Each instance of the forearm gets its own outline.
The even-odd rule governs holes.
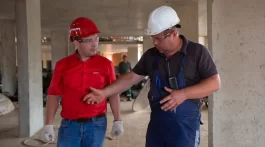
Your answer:
[[[112,111],[114,118],[114,120],[121,120],[120,115],[120,99],[119,95],[114,95],[109,97],[109,101]]]
[[[45,125],[51,125],[53,123],[54,117],[58,108],[59,104],[59,98],[58,96],[48,95],[47,99],[46,112],[46,116]]]
[[[129,73],[124,75],[119,78],[113,83],[105,88],[103,91],[104,95],[107,97],[111,96],[112,95],[116,95],[121,93],[130,88],[133,84],[137,83],[143,79],[145,77],[134,74],[136,73],[131,72]]]
[[[207,96],[218,90],[219,90],[221,84],[219,75],[215,75],[211,77],[200,82],[200,83],[193,86],[188,87],[183,89],[184,92],[187,99],[193,99],[202,98]]]

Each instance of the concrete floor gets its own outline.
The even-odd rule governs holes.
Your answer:
[[[132,102],[122,101],[121,104],[121,112],[124,123],[125,132],[124,135],[118,138],[114,138],[114,140],[105,139],[104,147],[144,147],[145,143],[145,135],[149,119],[150,109],[148,108],[141,112],[131,112]],[[19,132],[18,123],[18,108],[16,110],[5,115],[0,117],[0,147],[26,147],[21,144],[26,138],[18,138],[18,130]],[[202,113],[202,120],[204,123],[204,125],[201,125],[201,143],[200,147],[208,147],[208,112],[206,107],[204,106]],[[107,137],[110,133],[113,119],[110,107],[108,106],[108,122]],[[57,133],[61,118],[58,111],[56,115],[55,122],[54,122],[56,134]],[[31,141],[30,144],[35,145],[39,144],[39,142]],[[45,147],[56,147],[56,144],[50,144]],[[32,138],[37,138],[40,133],[36,133]]]

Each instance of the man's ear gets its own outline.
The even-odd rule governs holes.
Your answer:
[[[174,32],[175,36],[179,36],[179,32],[177,28]]]
[[[178,30],[176,30],[171,34],[175,37],[178,37],[179,35],[179,34]]]

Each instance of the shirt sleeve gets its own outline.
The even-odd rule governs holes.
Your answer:
[[[116,76],[113,63],[111,62],[109,62],[108,67],[109,74],[108,75],[108,83],[106,84],[110,85],[111,84],[116,80]]]
[[[55,68],[54,72],[53,73],[50,85],[48,91],[48,95],[60,95],[61,97],[62,93],[62,79],[61,81],[62,73],[62,64],[57,64],[60,62],[57,62]]]
[[[203,46],[202,46],[199,54],[197,64],[198,62],[198,69],[200,76],[202,79],[206,79],[214,75],[218,74],[216,67],[216,66],[208,49],[207,49]]]
[[[146,59],[148,55],[149,51],[146,51],[142,56],[139,61],[132,70],[135,74],[139,75],[143,75],[144,76],[148,75],[146,64],[146,60],[148,59]]]

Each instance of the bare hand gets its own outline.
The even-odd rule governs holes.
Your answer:
[[[165,90],[171,94],[169,95],[160,101],[161,105],[162,103],[166,103],[160,108],[165,111],[171,110],[174,110],[176,107],[182,103],[187,99],[183,90],[173,90],[169,88],[165,87]]]
[[[102,102],[105,98],[105,96],[102,90],[97,89],[90,87],[92,88],[90,88],[92,92],[86,95],[83,99],[84,102],[85,100],[87,104],[94,104]]]

